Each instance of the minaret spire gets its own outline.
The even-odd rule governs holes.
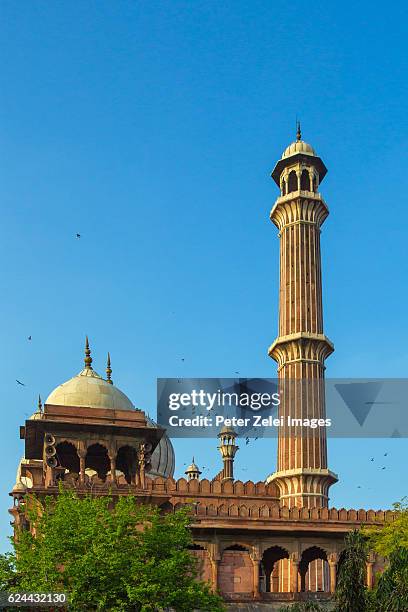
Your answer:
[[[111,366],[110,354],[108,351],[107,358],[107,366],[106,370],[107,378],[107,382],[112,385],[113,383],[112,379],[111,378],[112,371]]]
[[[38,397],[38,411],[41,415],[43,411],[42,408],[42,402],[40,394]]]
[[[285,425],[279,428],[277,471],[268,478],[278,486],[281,504],[290,507],[327,507],[329,488],[338,478],[328,468],[326,431],[324,427],[313,429],[300,426],[291,426],[292,420],[302,423],[307,419],[326,419],[324,370],[326,358],[335,350],[332,344],[324,334],[323,319],[320,237],[321,227],[329,213],[327,206],[317,189],[328,170],[310,145],[301,140],[300,122],[297,120],[297,141],[288,146],[272,173],[272,177],[281,190],[269,217],[279,230],[280,248],[280,276],[278,337],[269,349],[269,354],[278,364],[279,389],[281,401],[279,412]]]
[[[296,121],[297,127],[297,131],[296,135],[297,141],[300,141],[301,139],[301,125],[299,120]]]
[[[87,369],[92,370],[92,365],[91,351],[89,347],[89,343],[88,336],[86,336],[85,347],[85,357],[84,361],[86,370]]]

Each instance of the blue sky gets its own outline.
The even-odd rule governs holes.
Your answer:
[[[8,495],[23,448],[17,428],[35,408],[38,392],[45,398],[53,388],[81,370],[85,333],[91,338],[95,369],[104,372],[106,351],[111,351],[114,381],[142,409],[155,414],[156,376],[229,377],[238,369],[243,376],[272,377],[277,370],[265,351],[277,334],[278,237],[267,216],[278,192],[268,173],[293,137],[296,116],[301,118],[304,138],[316,148],[330,170],[321,188],[331,212],[322,232],[325,329],[337,348],[327,364],[328,377],[406,377],[408,364],[407,297],[407,97],[406,8],[401,1],[389,6],[369,3],[285,2],[184,2],[176,0],[157,2],[4,2],[0,6],[0,161],[1,251],[0,302],[2,397],[2,475],[0,486],[2,546],[6,546]],[[329,465],[340,477],[330,500],[335,506],[385,508],[404,495],[405,440],[337,440],[329,443]],[[237,456],[237,476],[260,479],[275,469],[275,445],[269,439],[243,446]],[[220,464],[215,441],[177,441],[177,475],[195,452],[197,462],[209,468],[204,475],[217,472]],[[368,460],[373,456],[386,465],[385,472]]]

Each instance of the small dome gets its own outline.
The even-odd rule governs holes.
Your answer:
[[[48,404],[62,406],[70,406],[96,408],[105,408],[121,410],[134,410],[134,406],[128,397],[115,386],[109,383],[100,376],[91,368],[85,368],[76,376],[64,383],[58,386],[48,397],[45,403]]]
[[[301,140],[297,140],[289,145],[285,150],[282,155],[282,159],[287,158],[293,155],[300,153],[313,156],[317,156],[315,152],[311,145]]]
[[[201,472],[198,467],[195,463],[193,458],[192,464],[188,466],[185,472],[186,474],[189,473],[193,472],[197,472],[201,474]]]
[[[224,435],[228,435],[237,436],[236,432],[235,431],[232,427],[224,425],[220,431],[218,435],[219,436]]]

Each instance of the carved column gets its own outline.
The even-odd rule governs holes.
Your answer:
[[[81,443],[77,450],[77,452],[79,459],[79,464],[80,468],[79,479],[81,485],[85,484],[85,469],[86,451],[86,447],[82,444]]]
[[[150,461],[150,456],[151,458],[150,452],[153,446],[149,443],[142,442],[139,447],[138,456],[139,472],[139,482],[142,489],[146,489],[146,481],[145,476],[146,468]]]
[[[295,593],[298,592],[299,578],[299,565],[300,559],[298,553],[293,553],[290,557],[291,565],[291,591]]]
[[[330,593],[334,593],[336,589],[337,573],[338,554],[336,553],[331,553],[329,556],[328,560],[330,577]]]
[[[213,590],[216,591],[218,590],[218,572],[219,564],[221,557],[218,542],[211,542],[208,546],[208,552],[209,558],[211,565],[211,581]]]
[[[116,485],[117,484],[116,471],[116,449],[112,447],[109,449],[110,469],[111,475],[110,479],[111,483]]]
[[[260,591],[259,587],[260,577],[260,563],[261,557],[260,553],[259,546],[255,545],[252,549],[251,559],[253,564],[253,595],[254,599],[260,599]]]
[[[213,590],[217,592],[218,586],[218,573],[219,559],[212,559],[211,562],[212,575],[211,577]]]
[[[370,552],[366,564],[366,582],[367,588],[371,590],[373,587],[373,568],[376,558],[375,553]]]

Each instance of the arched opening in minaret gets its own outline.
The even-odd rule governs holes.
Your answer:
[[[285,179],[282,179],[281,188],[281,194],[282,196],[286,195],[287,191],[286,188],[286,183]]]
[[[97,443],[88,446],[85,461],[85,469],[95,470],[99,479],[106,481],[107,473],[110,469],[110,460],[108,454],[107,448],[102,445]]]
[[[296,171],[292,170],[289,175],[288,180],[288,193],[299,190],[298,189],[298,183]]]
[[[328,592],[330,587],[329,568],[326,552],[321,547],[314,546],[307,549],[303,552],[301,560],[299,564],[300,584],[300,590],[303,592],[307,591],[312,592]]]
[[[118,470],[122,471],[125,476],[126,481],[130,484],[134,479],[136,474],[137,460],[136,450],[132,447],[128,445],[120,447],[117,453],[116,466]]]
[[[69,442],[65,441],[57,444],[55,448],[56,450],[56,457],[60,466],[66,468],[67,471],[78,475],[80,470],[80,464],[78,455],[75,446]]]
[[[318,177],[315,175],[314,174],[313,181],[313,191],[316,192],[317,192],[318,188]]]
[[[309,173],[305,168],[302,172],[301,177],[301,187],[300,185],[301,190],[310,191],[310,177]]]
[[[290,591],[289,554],[287,550],[279,546],[274,546],[265,550],[262,559],[260,569],[260,592],[286,592]]]

